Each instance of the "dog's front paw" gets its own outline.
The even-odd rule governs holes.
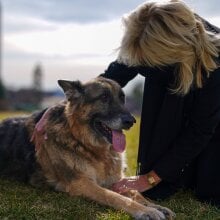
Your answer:
[[[151,207],[147,207],[145,212],[141,211],[142,212],[136,213],[138,214],[134,216],[135,218],[135,220],[165,220],[166,218],[164,214],[162,212],[155,208]]]
[[[156,209],[161,212],[165,215],[166,219],[174,219],[176,215],[175,214],[175,213],[168,208],[158,205],[155,204],[152,204],[148,206]]]

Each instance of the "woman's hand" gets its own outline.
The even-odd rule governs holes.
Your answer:
[[[121,194],[122,194],[128,191],[132,190],[136,190],[140,192],[143,192],[153,187],[149,184],[145,175],[140,175],[138,176],[134,176],[125,178],[114,184],[113,183],[112,190]]]
[[[112,190],[121,194],[122,194],[131,190],[136,190],[140,192],[143,192],[152,188],[153,186],[153,185],[149,183],[147,176],[148,175],[141,175],[137,176],[127,177],[123,179],[122,179],[118,182],[114,184],[113,183]],[[155,185],[159,183],[161,180],[159,176],[153,171],[152,171],[147,174],[150,175],[156,180]]]

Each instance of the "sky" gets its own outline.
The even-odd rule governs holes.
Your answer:
[[[2,79],[5,85],[12,88],[17,89],[21,87],[30,87],[32,84],[32,72],[36,65],[40,64],[43,71],[43,86],[44,90],[49,90],[57,88],[57,79],[63,79],[86,81],[97,76],[105,70],[109,64],[117,58],[117,48],[119,47],[123,31],[123,27],[121,23],[122,16],[135,8],[145,1],[139,0],[30,0],[1,0],[2,10]],[[220,7],[219,0],[185,0],[185,2],[199,14],[212,23],[220,27]]]

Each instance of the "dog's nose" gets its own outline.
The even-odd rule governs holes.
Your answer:
[[[122,114],[121,117],[122,123],[124,128],[127,129],[128,129],[133,126],[134,123],[136,123],[136,119],[130,114]]]

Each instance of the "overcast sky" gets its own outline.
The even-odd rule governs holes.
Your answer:
[[[96,76],[105,70],[110,62],[116,59],[117,55],[116,49],[119,45],[123,31],[121,24],[121,18],[123,14],[128,12],[144,1],[138,0],[2,0],[3,51],[2,70],[2,78],[6,85],[12,87],[17,88],[23,86],[27,87],[31,85],[31,77],[34,66],[39,63],[42,65],[44,73],[44,88],[49,89],[56,88],[56,81],[61,78],[74,80],[78,79],[84,81]],[[214,24],[220,27],[220,7],[219,0],[185,0],[196,12]]]

